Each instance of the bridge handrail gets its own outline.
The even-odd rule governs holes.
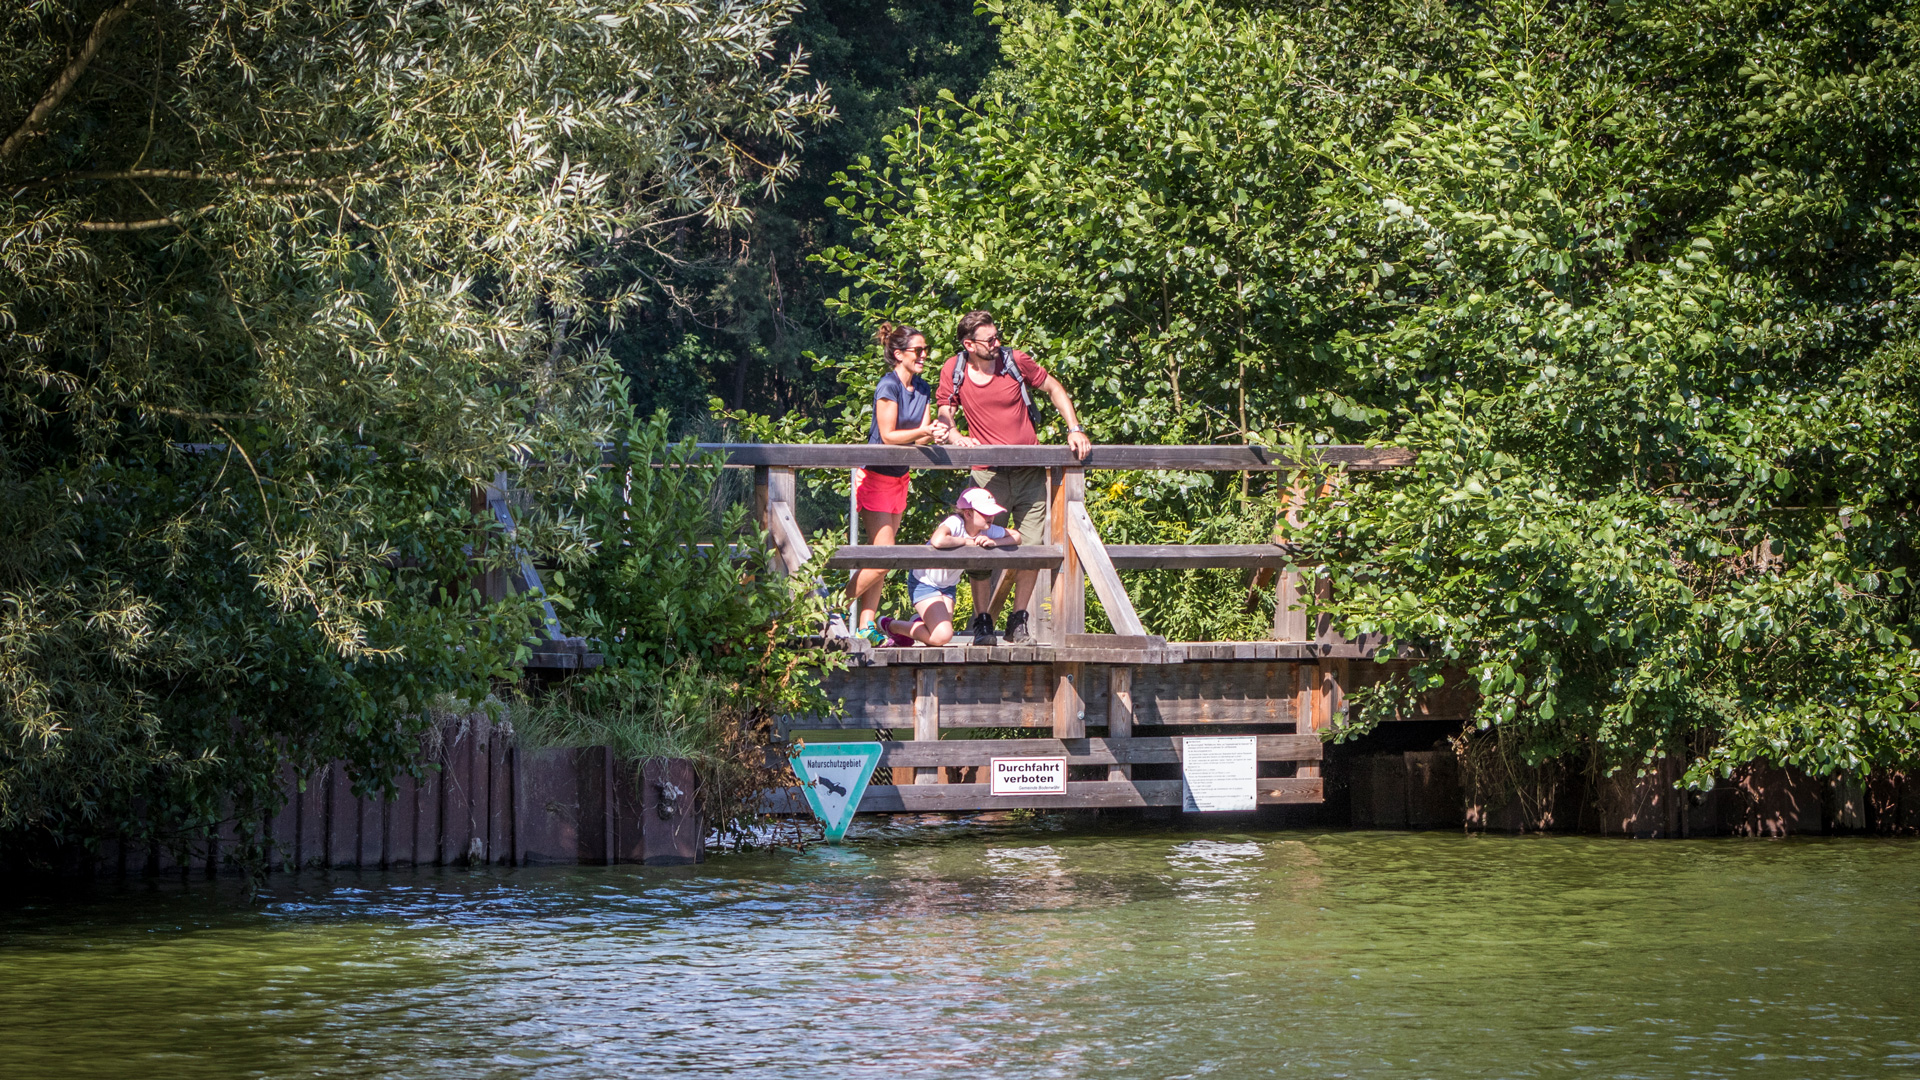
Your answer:
[[[1036,466],[1112,470],[1247,471],[1288,471],[1297,466],[1284,452],[1260,446],[1166,445],[1095,445],[1087,459],[1078,459],[1065,446],[997,446],[970,448],[935,446],[900,447],[871,444],[795,444],[701,443],[699,449],[724,455],[727,467],[748,467],[846,469],[879,466],[905,466],[918,469]],[[1402,448],[1341,445],[1316,447],[1319,463],[1342,466],[1351,471],[1376,471],[1412,465],[1416,455]]]
[[[799,573],[812,559],[812,550],[796,514],[797,470],[807,468],[842,469],[887,464],[940,468],[1043,466],[1050,469],[1046,536],[1025,538],[1031,546],[1007,551],[932,553],[916,546],[840,546],[829,559],[829,569],[918,568],[935,564],[999,570],[992,591],[994,608],[1014,578],[1004,570],[1032,570],[1049,575],[1050,636],[1063,640],[1084,630],[1084,591],[1091,586],[1117,635],[1146,635],[1119,573],[1120,568],[1171,568],[1240,567],[1258,569],[1253,588],[1272,580],[1276,595],[1275,637],[1288,642],[1309,637],[1302,587],[1320,589],[1300,577],[1306,554],[1277,534],[1271,544],[1209,545],[1105,545],[1084,503],[1088,469],[1291,470],[1297,466],[1286,456],[1258,446],[1096,446],[1084,461],[1063,447],[890,447],[866,444],[702,444],[701,448],[722,457],[728,466],[755,468],[755,509],[777,555],[774,572]],[[1335,445],[1315,448],[1319,463],[1371,470],[1410,465],[1415,455],[1402,449]],[[1304,496],[1298,485],[1288,488],[1276,511]],[[1322,477],[1317,485],[1328,491],[1335,478]]]

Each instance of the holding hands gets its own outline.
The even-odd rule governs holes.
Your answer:
[[[976,440],[962,433],[956,428],[949,424],[941,422],[940,426],[943,430],[942,434],[936,437],[936,442],[955,447],[974,447],[980,445]]]

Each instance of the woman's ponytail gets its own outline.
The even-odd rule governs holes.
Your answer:
[[[894,356],[895,351],[906,347],[913,337],[925,337],[922,331],[908,325],[896,325],[890,322],[882,322],[876,335],[881,347],[883,360],[890,368],[895,363]]]

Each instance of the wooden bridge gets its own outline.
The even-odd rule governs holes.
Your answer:
[[[1371,664],[1378,642],[1348,641],[1333,633],[1325,615],[1309,627],[1302,590],[1327,586],[1282,534],[1269,543],[1226,545],[1106,545],[1084,505],[1087,470],[1292,471],[1295,463],[1260,447],[1098,446],[1082,461],[1060,446],[948,448],[857,445],[715,444],[731,467],[754,468],[756,509],[787,573],[798,572],[813,556],[796,514],[796,470],[902,465],[925,471],[1036,465],[1050,470],[1049,536],[1013,549],[935,550],[924,544],[840,547],[827,562],[829,569],[943,567],[994,570],[996,599],[1009,589],[1013,570],[1040,570],[1035,604],[1036,644],[1017,646],[872,647],[855,638],[847,670],[831,673],[826,688],[843,712],[780,718],[783,734],[854,729],[880,732],[892,783],[879,773],[858,806],[861,812],[913,812],[1027,808],[1178,807],[1182,802],[1181,760],[1184,736],[1258,734],[1258,801],[1262,804],[1316,804],[1323,800],[1321,732],[1345,709],[1344,694],[1359,682],[1375,682],[1403,661]],[[1257,642],[1169,642],[1142,625],[1120,575],[1129,569],[1255,568],[1255,582],[1277,593],[1272,637]],[[1068,768],[1066,794],[992,796],[981,772],[992,757],[1065,757]],[[1405,451],[1349,446],[1317,447],[1322,472],[1379,470],[1411,463]],[[1115,633],[1085,633],[1085,591],[1090,583]],[[967,737],[980,729],[1037,729],[1051,737],[1009,739]],[[797,788],[769,800],[775,811],[805,812]]]

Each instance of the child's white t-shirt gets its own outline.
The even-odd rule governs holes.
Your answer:
[[[964,570],[951,568],[926,568],[910,571],[910,578],[930,587],[942,589],[956,586],[964,575]],[[967,536],[964,523],[960,516],[956,514],[948,517],[937,526],[933,534],[934,538],[940,537],[944,529],[946,534],[957,537]],[[997,541],[1007,539],[1010,535],[1007,529],[999,525],[989,524],[980,534]]]

